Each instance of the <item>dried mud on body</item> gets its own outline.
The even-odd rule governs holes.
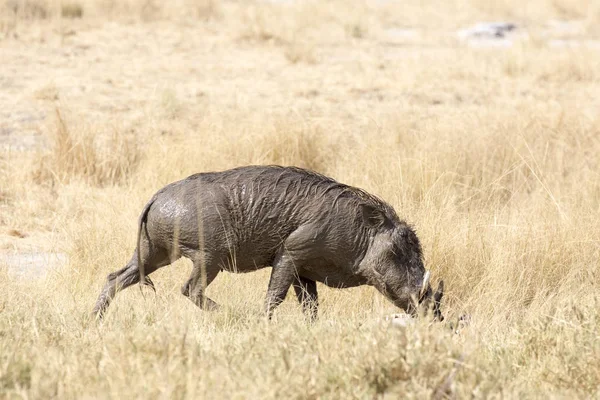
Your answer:
[[[184,1],[165,4],[149,1],[110,2],[89,0],[68,3],[32,0],[0,3],[0,398],[88,397],[363,398],[429,397],[597,398],[600,386],[599,289],[600,182],[599,165],[600,53],[597,48],[598,3],[578,1],[488,2],[359,2],[353,8],[342,2],[287,1],[283,2]],[[388,201],[417,230],[432,277],[447,283],[443,309],[449,324],[390,323],[385,317],[399,312],[372,288],[332,290],[320,286],[320,319],[308,325],[291,294],[268,324],[261,309],[269,278],[268,270],[244,275],[221,274],[206,294],[225,307],[214,314],[199,311],[179,293],[192,267],[182,260],[151,275],[158,293],[132,288],[119,294],[102,324],[88,315],[108,273],[123,266],[134,248],[138,213],[157,188],[196,172],[225,169],[240,165],[273,163],[309,168],[370,191]],[[486,21],[504,21],[516,27],[501,38],[465,38],[460,32]],[[449,328],[466,312],[471,316],[467,326]]]

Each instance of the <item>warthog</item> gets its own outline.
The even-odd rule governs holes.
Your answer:
[[[399,307],[411,314],[416,314],[418,301],[429,305],[434,301],[434,314],[440,319],[439,306],[443,292],[443,282],[434,296],[428,281],[429,274],[423,266],[421,245],[413,229],[399,218],[391,206],[363,190],[343,184],[320,174],[299,168],[274,166],[247,166],[221,172],[201,173],[167,185],[156,193],[143,209],[140,217],[136,251],[125,267],[110,274],[94,308],[94,314],[101,317],[118,291],[138,282],[155,287],[147,275],[183,256],[194,262],[190,279],[182,286],[182,293],[202,309],[215,309],[218,305],[204,295],[205,289],[221,271],[248,273],[271,265],[272,269],[266,297],[266,312],[269,319],[292,285],[305,313],[312,319],[316,318],[318,303],[316,281],[337,289],[366,285],[373,286]]]

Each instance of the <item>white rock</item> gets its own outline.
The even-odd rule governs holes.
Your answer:
[[[407,314],[395,314],[387,318],[388,319],[390,320],[390,324],[395,327],[400,327],[404,328],[409,326],[410,325],[414,324],[415,320],[414,318]]]
[[[483,22],[477,24],[470,28],[468,28],[458,31],[458,37],[461,39],[479,38],[492,39],[503,39],[511,32],[515,31],[517,27],[514,23],[504,22]]]

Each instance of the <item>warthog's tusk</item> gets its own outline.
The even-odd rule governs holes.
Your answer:
[[[429,283],[430,273],[430,271],[426,271],[423,280],[422,286],[419,297],[421,300],[426,291]]]

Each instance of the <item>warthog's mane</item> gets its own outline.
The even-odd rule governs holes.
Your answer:
[[[252,188],[263,193],[274,192],[289,189],[291,185],[297,189],[303,187],[314,196],[315,201],[325,201],[335,206],[341,198],[351,200],[348,204],[355,208],[358,214],[360,205],[366,204],[380,210],[390,221],[401,222],[393,208],[380,198],[367,192],[362,189],[341,183],[332,178],[314,171],[298,167],[292,167],[273,165],[261,166],[257,165],[240,167],[219,173],[208,172],[193,175],[187,178],[191,180],[199,178],[216,183],[221,182],[235,182],[239,184],[243,182],[257,182],[258,186]],[[268,178],[269,174],[274,178]]]

